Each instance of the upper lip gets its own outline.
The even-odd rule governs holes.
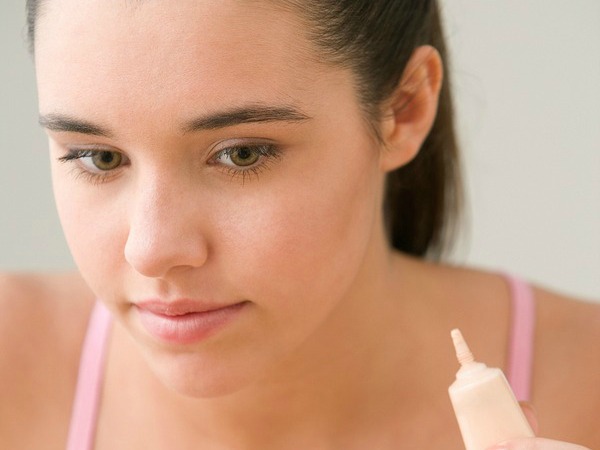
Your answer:
[[[180,299],[172,301],[165,301],[152,299],[135,303],[136,306],[157,315],[172,316],[179,316],[193,313],[197,313],[213,311],[225,308],[234,305],[234,303],[226,304],[188,299]]]

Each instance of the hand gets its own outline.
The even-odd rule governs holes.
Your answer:
[[[540,438],[524,438],[522,439],[515,439],[497,444],[487,450],[590,450],[588,448],[575,444]],[[521,407],[535,434],[538,432],[538,424],[535,411],[532,405],[527,402],[521,402]]]
[[[588,448],[575,444],[540,438],[524,438],[522,439],[516,439],[497,444],[487,450],[590,450]]]

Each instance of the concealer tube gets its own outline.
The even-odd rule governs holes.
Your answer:
[[[497,368],[490,368],[481,362],[476,362],[459,329],[454,329],[451,333],[458,360],[461,366],[456,375],[456,380],[449,388],[449,394],[463,439],[466,450],[484,450],[500,442],[514,438],[533,437],[534,434],[507,381],[502,371]]]

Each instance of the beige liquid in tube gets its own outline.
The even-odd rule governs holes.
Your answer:
[[[475,361],[473,356],[459,330],[454,328],[451,333],[458,360],[461,366],[456,375],[456,380],[449,388],[449,393],[465,446],[467,450],[484,450],[495,444],[512,438],[533,437],[534,435],[502,371],[497,368],[489,368],[485,364]]]

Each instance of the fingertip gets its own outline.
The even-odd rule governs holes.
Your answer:
[[[519,403],[524,414],[535,435],[538,435],[539,425],[537,417],[537,412],[533,404],[527,401],[521,401]]]

